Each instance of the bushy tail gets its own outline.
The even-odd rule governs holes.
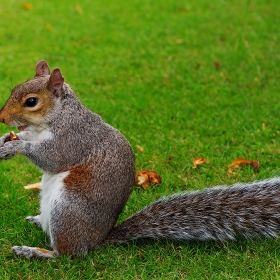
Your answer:
[[[280,178],[275,178],[267,180],[248,184],[238,184],[228,187],[217,187],[195,192],[184,193],[161,199],[140,211],[119,225],[113,228],[106,240],[113,243],[123,243],[131,239],[146,238],[180,240],[233,240],[238,236],[243,236],[247,238],[266,237],[276,237],[280,230]]]

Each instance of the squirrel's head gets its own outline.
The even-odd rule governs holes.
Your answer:
[[[36,66],[36,72],[35,77],[22,84],[18,85],[13,89],[9,98],[3,107],[0,111],[0,121],[11,126],[17,126],[19,130],[23,130],[30,125],[35,126],[39,126],[47,121],[48,116],[59,100],[63,91],[64,78],[62,77],[60,69],[56,68],[50,74],[50,70],[46,62],[42,60]]]

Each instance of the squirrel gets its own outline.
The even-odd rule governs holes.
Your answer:
[[[182,240],[233,240],[240,236],[247,238],[264,237],[277,237],[280,230],[280,177],[253,183],[214,187],[199,191],[187,192],[160,199],[118,225],[115,225],[118,217],[129,197],[135,180],[135,157],[131,145],[119,131],[104,122],[101,117],[85,107],[68,84],[64,82],[60,69],[56,68],[51,73],[46,61],[40,61],[36,66],[35,77],[15,87],[0,112],[0,121],[7,125],[17,127],[20,132],[15,141],[9,141],[9,134],[4,134],[0,139],[0,159],[9,159],[18,154],[24,155],[43,172],[40,196],[40,215],[26,217],[28,221],[39,226],[49,235],[51,250],[36,247],[14,246],[11,250],[20,256],[26,257],[51,258],[65,254],[76,256],[85,255],[91,250],[106,243],[113,244],[126,242],[132,239],[144,238]]]

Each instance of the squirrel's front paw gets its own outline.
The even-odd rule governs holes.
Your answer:
[[[3,147],[6,142],[10,141],[10,134],[8,133],[4,134],[0,139],[0,147]]]
[[[22,149],[22,140],[16,140],[14,141],[10,141],[5,143],[3,147],[0,148],[0,159],[9,159],[13,157],[14,155],[19,154],[21,153]]]

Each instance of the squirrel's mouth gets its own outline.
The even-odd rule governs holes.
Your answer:
[[[16,128],[20,131],[24,131],[28,126],[29,125],[25,125],[23,126],[19,126]]]

